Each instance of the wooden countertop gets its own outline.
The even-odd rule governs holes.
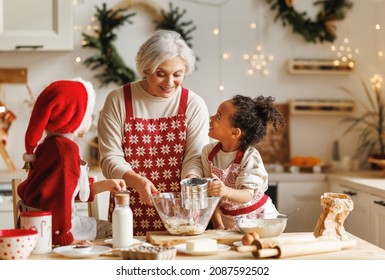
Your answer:
[[[307,255],[285,258],[285,260],[338,260],[385,260],[385,250],[382,249],[368,242],[353,235],[349,234],[349,240],[353,239],[357,241],[357,245],[351,248],[329,253]],[[250,252],[242,253],[236,251],[236,246],[231,246],[231,250],[224,251],[214,255],[204,256],[196,256],[188,255],[178,252],[175,260],[255,260],[256,258]],[[60,260],[71,259],[52,252],[51,253],[40,255],[31,255],[28,259],[35,260]],[[107,254],[103,255],[91,259],[118,260],[121,257],[113,256],[111,252]],[[94,242],[97,245],[111,246],[111,244],[105,243],[104,240],[98,240]],[[283,236],[296,233],[283,233]],[[274,261],[278,259],[270,259]]]

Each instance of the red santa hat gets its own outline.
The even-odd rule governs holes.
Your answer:
[[[26,152],[23,156],[23,160],[27,162],[33,162],[35,158],[34,151],[42,137],[45,130],[56,133],[64,134],[71,133],[75,134],[86,126],[92,114],[95,102],[95,92],[91,83],[80,78],[72,80],[61,80],[53,82],[47,87],[43,91],[38,97],[34,105],[29,124],[25,136],[25,144]]]

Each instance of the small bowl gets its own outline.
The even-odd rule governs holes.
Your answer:
[[[287,216],[282,214],[262,213],[250,213],[252,214],[241,215],[236,217],[237,225],[242,232],[246,234],[246,233],[255,232],[262,238],[267,237],[274,237],[278,236],[285,230],[287,223]]]
[[[27,259],[35,248],[38,238],[38,232],[34,230],[26,229],[5,229],[0,231],[0,259],[7,260],[14,260]]]
[[[80,245],[76,245],[72,248],[75,253],[80,254],[87,254],[92,251],[93,246],[91,245],[85,245],[87,244],[82,245],[78,244]]]

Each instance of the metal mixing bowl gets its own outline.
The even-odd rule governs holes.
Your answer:
[[[268,237],[273,237],[278,236],[285,230],[287,223],[287,216],[282,214],[262,213],[252,213],[250,214],[236,216],[237,225],[242,232],[246,234],[247,233],[254,232],[258,233],[261,238]]]

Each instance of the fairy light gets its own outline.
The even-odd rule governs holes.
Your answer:
[[[263,13],[262,11],[259,11],[259,14],[257,15],[256,22],[252,22],[250,25],[250,28],[257,37],[256,40],[257,43],[253,51],[253,53],[249,54],[243,54],[243,60],[247,63],[248,67],[246,71],[247,75],[253,76],[255,72],[267,77],[269,73],[267,69],[270,62],[274,60],[274,56],[270,54],[268,55],[262,52],[262,46],[258,37],[261,32],[262,23],[261,22],[261,17]]]
[[[220,32],[218,28],[215,28],[213,31],[214,36],[215,35],[219,35]]]
[[[266,55],[262,53],[262,47],[258,44],[255,49],[255,51],[252,55],[246,54],[243,55],[243,58],[247,63],[249,67],[247,70],[247,75],[252,75],[256,72],[258,72],[265,76],[266,76],[270,73],[267,69],[268,63],[274,60],[274,56],[272,55]]]
[[[80,58],[79,56],[75,58],[75,60],[78,64],[79,63],[82,61],[81,56]]]
[[[353,60],[354,60],[354,56],[355,54],[359,54],[359,50],[358,49],[354,49],[349,45],[350,41],[347,37],[343,39],[343,44],[339,46],[333,45],[329,48],[334,54],[335,52],[336,60],[335,58],[334,63],[337,67],[337,65],[346,64],[350,68],[354,67],[355,64]]]
[[[383,57],[384,54],[382,50],[381,49],[377,51],[378,58],[379,57]],[[375,30],[376,32],[381,30],[381,28],[380,24],[376,24],[375,26]],[[376,43],[377,41],[377,34],[376,36]]]
[[[378,93],[381,91],[383,80],[382,76],[379,74],[375,74],[371,77],[370,81],[374,90]]]

